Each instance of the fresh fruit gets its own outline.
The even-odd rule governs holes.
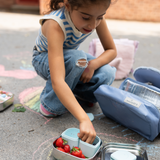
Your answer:
[[[61,138],[63,137],[61,137],[57,139],[55,145],[57,146],[55,147],[60,147],[64,148],[64,145],[67,144],[67,141],[63,139]]]
[[[57,150],[64,152],[66,151],[62,148],[61,147],[57,147]]]
[[[77,157],[80,157],[81,159],[82,153],[81,149],[77,147],[73,147],[71,151],[71,154]]]
[[[84,156],[81,149],[80,148],[76,146],[74,147],[70,150],[70,146],[66,143],[69,143],[65,140],[61,138],[63,137],[59,137],[56,141],[55,144],[54,144],[57,150],[64,152],[69,154],[83,159],[87,159],[88,158]]]
[[[86,159],[86,158],[82,153],[81,158]]]
[[[67,145],[64,145],[64,149],[66,153],[69,153],[70,151],[70,147],[67,143]]]

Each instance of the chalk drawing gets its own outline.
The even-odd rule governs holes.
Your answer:
[[[122,125],[118,125],[113,127],[111,128],[114,129],[120,127]]]
[[[120,132],[124,132],[128,130],[128,128],[125,129]]]
[[[47,156],[47,160],[51,160],[52,159],[53,160],[52,150],[52,146],[53,142],[56,138],[57,137],[53,137],[51,138],[48,140],[47,140],[39,145],[39,146],[34,152],[32,156],[32,160],[39,159],[37,160],[41,160],[46,159]],[[43,157],[44,156],[46,157]]]
[[[107,124],[115,125],[116,124],[116,126],[111,126],[111,129],[115,129],[120,127],[123,125],[119,124],[117,126],[117,124],[118,123],[114,122],[111,123],[104,120],[102,119],[106,117],[103,113],[102,114],[94,115],[95,116],[102,116],[98,118],[100,119],[98,120],[100,120]],[[136,133],[134,132],[131,133],[123,135],[124,137],[133,135]],[[130,129],[127,128],[125,129],[124,129],[120,132],[124,132]]]
[[[20,67],[20,69],[24,70],[28,70],[35,71],[33,66],[31,64],[27,64],[23,59],[21,62],[23,66]]]
[[[106,117],[102,112],[101,114],[95,115],[93,116],[102,116],[98,119],[100,120],[105,117]],[[111,124],[115,124],[113,123],[107,122],[102,120],[104,123]]]
[[[34,87],[26,89],[22,92],[19,95],[20,104],[21,102],[25,107],[25,108],[43,117],[46,121],[44,124],[46,124],[54,118],[47,118],[42,115],[39,113],[40,99],[40,95],[44,87],[42,86],[39,87]]]
[[[34,87],[26,89],[22,92],[19,94],[20,103],[24,104],[30,108],[31,109],[36,110],[34,111],[39,112],[40,99],[40,95],[44,87],[40,86],[42,87]]]
[[[33,71],[25,70],[12,70],[6,71],[4,66],[2,65],[0,65],[0,76],[7,77],[12,77],[18,79],[32,79],[36,77],[37,75],[37,73]]]
[[[122,136],[124,136],[124,137],[136,134],[134,133],[130,133]]]
[[[159,154],[160,147],[160,145],[159,147],[157,143],[157,145],[153,144],[151,143],[153,142],[141,143],[146,139],[142,138],[141,141],[140,141],[136,144],[139,145],[144,148],[146,148],[147,152],[148,155],[153,156],[155,156],[158,152]]]
[[[26,51],[22,52],[16,53],[9,55],[3,55],[3,57],[4,57],[8,60],[13,60],[11,61],[15,60],[13,61],[18,61],[23,58],[23,60],[27,59],[26,60],[32,56],[32,52]]]

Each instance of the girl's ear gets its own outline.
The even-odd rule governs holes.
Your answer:
[[[71,10],[71,7],[68,1],[69,0],[64,0],[64,5],[68,12],[69,11]]]

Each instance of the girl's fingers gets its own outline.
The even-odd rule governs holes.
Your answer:
[[[82,141],[92,144],[94,142],[95,138],[95,136],[87,134],[81,134],[81,136],[79,132],[78,136]]]
[[[84,135],[84,133],[80,133],[82,132],[78,133],[78,136],[81,140]]]
[[[95,136],[91,135],[90,136],[89,135],[85,141],[86,142],[92,144],[94,142],[95,138]]]
[[[88,140],[88,135],[86,134],[80,139],[85,142],[86,142],[87,138]]]
[[[93,137],[91,141],[91,143],[92,145],[95,139],[95,137]]]
[[[80,81],[82,81],[83,83],[87,83],[91,80],[88,78],[82,78],[81,76]]]
[[[84,79],[85,80],[81,75],[80,81],[84,83]]]
[[[86,142],[87,138],[88,140],[89,135],[85,133],[79,133],[78,136],[82,141]]]
[[[91,136],[87,138],[86,141],[88,143],[92,144],[92,137]]]

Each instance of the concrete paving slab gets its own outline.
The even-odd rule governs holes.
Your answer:
[[[38,76],[35,75],[33,68],[31,64],[32,50],[39,27],[39,22],[40,15],[27,14],[0,12],[0,13],[1,20],[0,25],[0,89],[11,92],[15,94],[14,104],[20,103],[24,103],[29,106],[25,112],[11,112],[14,108],[13,105],[3,112],[0,112],[0,160],[49,160],[53,159],[52,152],[52,141],[61,134],[65,129],[73,127],[79,128],[78,122],[69,112],[64,115],[53,119],[48,119],[43,117],[31,108],[36,106],[38,97],[46,82]],[[135,57],[134,69],[140,66],[154,67],[160,70],[160,65],[159,61],[160,57],[160,23],[139,22],[133,21],[127,21],[107,20],[108,26],[114,39],[125,38],[139,41],[139,47]],[[153,142],[149,141],[140,135],[106,117],[103,115],[98,103],[96,103],[92,108],[83,103],[82,105],[85,110],[94,114],[95,118],[93,124],[97,132],[97,135],[103,140],[103,144],[110,142],[138,144],[146,149],[150,160],[158,160],[160,156],[159,150],[160,148],[160,137],[158,136]],[[92,39],[97,37],[95,32],[79,47],[88,53],[88,45]],[[116,80],[111,86],[118,88],[123,80]],[[134,78],[132,74],[128,77]]]

